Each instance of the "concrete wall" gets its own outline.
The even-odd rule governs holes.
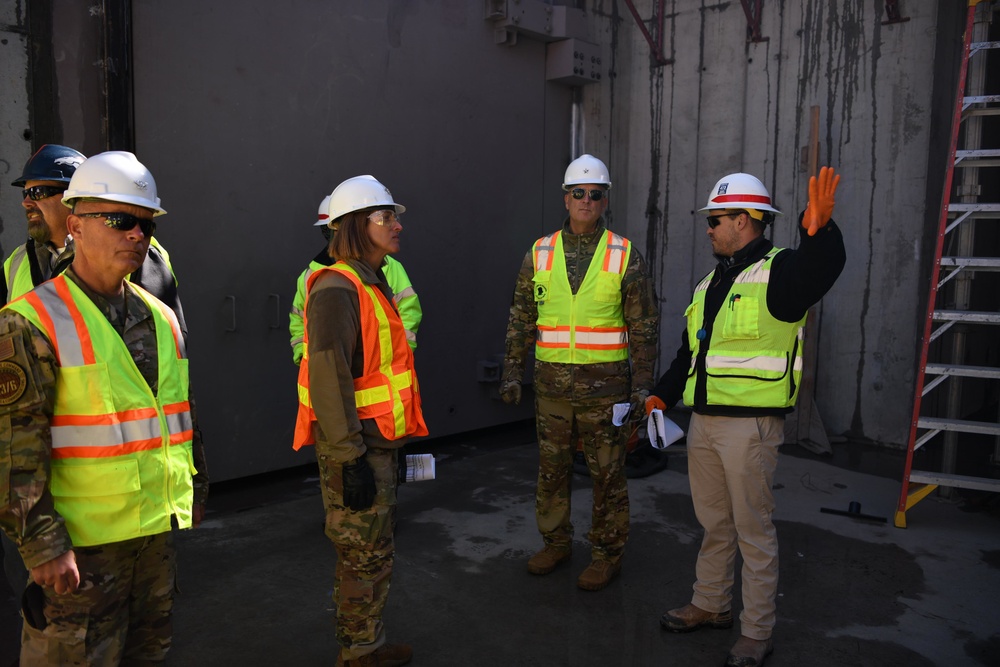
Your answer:
[[[625,2],[593,0],[586,8],[611,73],[601,85],[585,87],[586,149],[609,160],[616,186],[612,203],[615,224],[639,245],[655,271],[662,308],[661,370],[667,367],[678,345],[684,311],[695,283],[714,266],[700,209],[714,183],[725,174],[742,170],[759,176],[769,188],[777,207],[785,213],[769,233],[777,246],[797,245],[796,218],[807,202],[808,174],[799,156],[809,137],[809,107],[820,106],[820,163],[834,166],[842,175],[834,217],[844,230],[849,261],[843,276],[822,303],[816,401],[828,431],[905,447],[912,400],[916,344],[926,288],[920,279],[934,246],[924,244],[926,222],[936,219],[941,166],[927,162],[938,144],[939,86],[951,97],[954,57],[962,35],[952,15],[964,17],[964,3],[938,17],[937,2],[905,3],[906,22],[883,26],[884,3],[865,0],[764,2],[761,33],[768,41],[748,43],[748,23],[740,2],[666,1],[663,50],[673,63],[658,67]],[[636,0],[635,7],[655,36],[656,0]],[[935,30],[939,20],[952,21],[946,34]],[[940,48],[942,64],[935,70],[935,56]]]

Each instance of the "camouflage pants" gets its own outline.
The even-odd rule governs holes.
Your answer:
[[[591,529],[588,534],[593,558],[618,562],[622,557],[629,530],[629,503],[625,470],[626,443],[630,426],[617,427],[612,424],[612,403],[583,407],[569,402],[536,396],[537,435],[540,448],[540,461],[536,495],[536,520],[545,544],[560,548],[569,548],[572,542],[573,530],[570,517],[570,502],[573,456],[578,439],[581,443],[593,486],[593,499]]]
[[[376,484],[375,502],[369,510],[353,511],[343,506],[341,465],[320,455],[319,460],[326,517],[326,534],[334,544],[337,554],[333,597],[337,608],[337,638],[342,647],[341,655],[344,660],[350,660],[372,652],[385,643],[385,633],[382,621],[382,614],[388,595],[394,559],[394,543],[393,534],[396,516],[397,450],[368,447],[366,457],[374,473]]]
[[[24,622],[20,663],[22,667],[49,665],[71,666],[162,665],[171,644],[173,598],[176,564],[172,533],[166,533],[93,547],[74,547],[80,578],[79,588],[73,593],[57,595],[52,588],[44,588],[44,613],[48,627],[39,630]]]

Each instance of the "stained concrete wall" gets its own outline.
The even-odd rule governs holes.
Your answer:
[[[808,173],[800,157],[809,136],[809,107],[820,107],[820,163],[834,166],[842,175],[834,217],[844,230],[849,263],[838,283],[822,302],[816,400],[828,431],[904,447],[910,418],[918,329],[925,297],[924,274],[934,247],[925,242],[927,224],[936,219],[942,166],[931,162],[941,143],[941,99],[952,96],[954,53],[959,49],[965,5],[939,10],[935,2],[905,3],[906,22],[884,25],[884,3],[858,0],[764,1],[761,33],[768,41],[749,43],[747,19],[740,2],[666,1],[663,54],[674,62],[658,67],[625,2],[589,1],[588,16],[611,71],[603,83],[584,88],[586,149],[609,160],[616,186],[612,202],[614,224],[638,244],[654,269],[662,307],[661,370],[666,368],[679,344],[683,313],[695,283],[714,266],[700,209],[711,187],[724,174],[746,170],[766,183],[778,208],[786,213],[769,233],[776,246],[797,246],[796,218],[807,202]],[[655,0],[635,0],[634,7],[656,36]]]

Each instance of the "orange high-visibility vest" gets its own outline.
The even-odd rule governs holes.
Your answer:
[[[77,285],[61,274],[8,305],[35,325],[51,343],[59,366],[51,426],[51,471],[49,489],[75,546],[106,544],[169,531],[173,515],[181,528],[192,526],[193,487],[192,421],[188,399],[188,364],[179,326],[173,311],[140,288],[131,286],[149,306],[155,326],[158,361],[158,389],[155,395],[135,365],[124,342],[99,309]]]
[[[293,444],[295,450],[314,443],[313,423],[317,421],[310,399],[308,321],[308,299],[313,283],[326,271],[336,271],[350,280],[358,291],[359,299],[363,360],[363,376],[354,379],[355,403],[359,419],[374,419],[382,435],[388,440],[396,440],[408,436],[422,436],[428,433],[422,414],[420,394],[413,363],[413,353],[406,340],[405,330],[398,314],[380,290],[364,283],[356,271],[347,263],[340,261],[314,272],[308,277],[304,325],[305,330],[302,362],[299,368],[298,390],[299,404]]]

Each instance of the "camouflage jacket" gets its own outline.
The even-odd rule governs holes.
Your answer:
[[[55,510],[49,487],[51,443],[50,422],[54,409],[58,365],[51,342],[33,324],[15,311],[0,309],[0,355],[6,355],[3,360],[16,364],[24,371],[26,388],[15,401],[5,405],[0,393],[0,526],[17,545],[27,568],[36,567],[71,549],[72,544],[62,518]],[[64,274],[82,289],[105,315],[122,337],[139,371],[155,394],[158,387],[157,349],[152,316],[146,303],[125,282],[124,319],[118,307],[82,283],[71,267]],[[208,474],[200,431],[196,425],[193,436],[193,456],[197,473],[194,478],[194,503],[203,505],[208,495]],[[192,420],[197,425],[194,401],[191,397]]]
[[[625,400],[633,392],[650,390],[653,383],[653,372],[657,353],[659,320],[658,303],[654,287],[641,254],[633,245],[621,286],[624,319],[628,329],[629,361],[591,364],[563,364],[534,361],[534,388],[539,395],[557,399],[604,402]],[[532,250],[530,248],[522,263],[514,289],[506,337],[506,350],[502,382],[513,380],[522,381],[529,351],[533,351],[537,317],[533,286],[534,267]],[[568,277],[573,293],[577,292],[606,229],[602,218],[593,233],[578,235],[570,232],[568,220],[564,222],[562,230],[563,249]]]

